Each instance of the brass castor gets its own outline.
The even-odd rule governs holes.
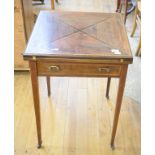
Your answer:
[[[115,145],[113,144],[111,144],[111,147],[113,151],[115,149]]]
[[[37,147],[39,150],[42,146],[42,142],[40,144],[39,143]]]
[[[106,97],[109,101],[109,95],[106,95]]]

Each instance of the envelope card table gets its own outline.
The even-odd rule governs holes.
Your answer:
[[[111,146],[114,146],[114,142],[122,100],[123,94],[126,78],[128,66],[133,60],[126,32],[123,21],[120,14],[116,13],[104,13],[82,12],[65,12],[45,11],[41,11],[39,15],[30,38],[23,56],[25,60],[29,61],[31,75],[33,94],[34,105],[36,120],[37,129],[38,145],[39,149],[42,143],[41,132],[40,105],[39,101],[38,76],[47,76],[48,91],[48,95],[50,95],[50,76],[75,77],[104,77],[108,78],[106,96],[108,99],[109,95],[110,80],[112,77],[119,78],[119,82],[117,96],[111,139]]]

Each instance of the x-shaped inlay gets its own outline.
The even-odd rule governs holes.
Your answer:
[[[122,37],[122,31],[123,25],[120,24],[120,18],[115,18],[113,14],[107,14],[97,13],[93,13],[71,12],[56,12],[52,13],[47,11],[46,13],[46,17],[42,18],[42,12],[39,16],[39,23],[36,23],[36,26],[34,30],[27,49],[27,53],[37,52],[37,54],[57,55],[61,54],[62,55],[66,55],[70,54],[75,55],[83,55],[88,54],[90,55],[95,53],[96,55],[111,56],[115,54],[111,51],[114,49],[118,50],[121,55],[127,55],[125,44],[121,43],[124,41]]]

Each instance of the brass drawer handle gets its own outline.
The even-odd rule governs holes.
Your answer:
[[[50,66],[48,69],[53,72],[57,72],[60,71],[60,67],[58,66]]]
[[[101,72],[105,72],[109,73],[111,70],[111,68],[101,67],[97,69],[99,70],[97,71]]]

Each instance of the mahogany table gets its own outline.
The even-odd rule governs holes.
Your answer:
[[[118,121],[122,100],[128,66],[133,60],[127,36],[121,15],[117,13],[97,13],[75,12],[63,12],[41,11],[38,18],[30,38],[26,49],[23,55],[24,59],[29,61],[31,72],[31,76],[33,92],[34,107],[35,111],[37,129],[38,143],[38,148],[40,148],[42,143],[41,134],[40,108],[39,97],[38,80],[38,76],[47,76],[48,91],[48,95],[50,95],[50,83],[49,76],[61,76],[84,77],[107,77],[108,81],[106,95],[107,99],[109,97],[109,93],[110,81],[111,77],[119,78],[119,81],[117,97],[113,125],[111,140],[111,146],[114,146],[114,142]]]

